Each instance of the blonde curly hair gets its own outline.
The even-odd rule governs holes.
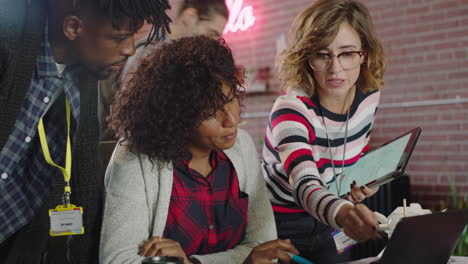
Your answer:
[[[327,47],[335,38],[338,33],[339,29],[341,23],[346,22],[354,28],[359,35],[363,46],[362,48],[365,54],[365,61],[361,66],[361,71],[356,86],[364,92],[381,89],[384,83],[383,77],[385,69],[385,59],[382,45],[375,32],[369,11],[362,3],[354,0],[318,0],[311,5],[296,17],[290,29],[288,39],[288,48],[281,53],[278,58],[278,63],[283,92],[287,92],[296,89],[304,90],[309,96],[313,96],[318,85],[313,76],[313,72],[308,63],[308,55],[313,51],[318,51]]]

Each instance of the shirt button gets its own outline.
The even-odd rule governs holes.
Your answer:
[[[43,100],[43,102],[47,104],[50,100],[49,97],[44,97]]]
[[[2,179],[4,180],[8,178],[8,174],[6,173],[2,173],[1,176]]]
[[[214,225],[210,225],[209,228],[211,230],[212,230],[216,227]]]
[[[32,137],[28,136],[25,138],[25,142],[27,142],[27,143],[31,142],[31,138]]]

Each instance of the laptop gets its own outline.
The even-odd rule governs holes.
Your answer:
[[[397,264],[401,263],[422,264],[446,264],[454,250],[460,237],[468,222],[468,209],[463,209],[439,213],[403,218],[397,225],[380,260],[372,263],[387,264]]]

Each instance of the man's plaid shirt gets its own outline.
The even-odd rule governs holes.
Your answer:
[[[210,157],[210,164],[213,169],[208,176],[204,177],[196,171],[189,168],[189,158],[175,164],[174,169],[174,178],[167,220],[163,236],[179,242],[185,253],[189,256],[195,254],[204,255],[224,251],[231,249],[240,244],[244,236],[247,223],[248,195],[240,191],[236,170],[227,156],[221,151],[217,152],[213,151]]]
[[[74,120],[79,120],[80,101],[77,83],[77,77],[80,70],[79,66],[67,66],[60,75],[52,55],[52,50],[46,34],[41,46],[40,53],[37,58],[35,70],[33,73],[30,86],[26,94],[19,114],[16,120],[14,127],[0,153],[0,243],[24,226],[31,220],[43,203],[55,179],[63,179],[60,170],[46,163],[40,145],[37,130],[39,119],[44,115],[44,124],[51,156],[55,163],[63,166],[64,162],[66,135],[65,100],[63,90],[70,103]]]

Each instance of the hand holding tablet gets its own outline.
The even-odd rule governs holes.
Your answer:
[[[352,166],[344,169],[344,172],[336,176],[337,184],[333,181],[328,184],[328,190],[337,196],[344,197],[347,193],[351,191],[350,187],[354,181],[359,185],[365,185],[369,187],[379,186],[389,182],[397,178],[403,174],[409,159],[415,146],[422,129],[418,127],[384,144],[378,148],[367,153],[363,156]],[[337,185],[341,186],[341,194],[337,190]]]

